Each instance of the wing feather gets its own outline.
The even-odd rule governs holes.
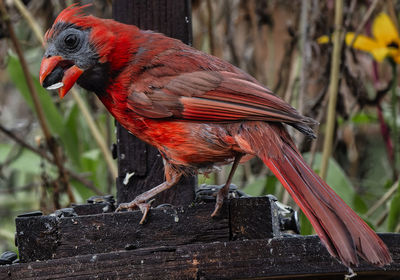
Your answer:
[[[179,74],[175,76],[161,77],[157,80],[157,87],[147,84],[143,87],[143,91],[134,90],[128,98],[128,107],[140,115],[151,118],[174,118],[191,121],[214,122],[249,120],[282,122],[292,125],[301,131],[313,137],[313,132],[309,126],[316,124],[315,120],[300,115],[294,108],[274,94],[268,89],[259,84],[249,76],[242,72],[222,71],[204,71]],[[152,79],[147,79],[151,83]]]

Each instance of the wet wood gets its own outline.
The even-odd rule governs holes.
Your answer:
[[[211,242],[263,238],[280,236],[277,210],[270,198],[264,197],[262,198],[246,198],[227,200],[218,217],[211,218],[210,215],[214,209],[215,202],[203,202],[184,207],[172,207],[167,205],[156,209],[151,209],[145,224],[138,224],[143,214],[139,211],[116,213],[101,213],[107,204],[78,205],[73,208],[79,213],[91,213],[85,215],[69,217],[55,217],[51,216],[31,217],[20,217],[16,219],[17,232],[16,237],[18,243],[20,259],[24,262],[28,262],[81,255],[109,252],[128,249],[134,249],[158,246],[173,246]]]
[[[131,202],[136,196],[151,188],[156,186],[164,181],[164,169],[162,159],[157,149],[141,141],[117,124],[117,143],[118,165],[119,175],[116,181],[117,187],[117,202]],[[168,36],[179,39],[187,44],[191,44],[192,39],[191,14],[191,7],[190,0],[155,0],[151,1],[133,0],[117,0],[113,2],[113,18],[124,23],[135,25],[142,29],[160,32]],[[182,178],[178,184],[171,189],[164,192],[156,196],[153,205],[158,205],[164,203],[169,203],[175,205],[188,205],[194,200],[194,188],[197,182],[195,175],[190,177]],[[126,181],[127,174],[135,174]]]
[[[332,258],[320,242],[318,236],[296,236],[291,238],[287,237],[241,241],[220,242],[174,246],[158,246],[100,254],[94,254],[23,264],[0,266],[0,279],[338,279],[342,280],[348,270],[336,260]],[[391,250],[394,261],[391,265],[384,268],[378,268],[362,263],[360,267],[354,270],[360,275],[355,279],[369,279],[398,280],[400,273],[400,234],[380,234],[381,237]]]
[[[55,217],[45,216],[39,216],[37,217],[22,217],[16,219],[16,244],[21,258],[30,261],[32,256],[40,256],[40,260],[50,259],[58,244],[57,227],[57,222]]]
[[[274,202],[270,199],[265,197],[261,197],[257,198],[250,198],[232,199],[230,202],[230,213],[233,213],[230,217],[231,227],[231,240],[252,239],[259,239],[275,237],[281,235],[280,228],[279,214],[278,209]]]

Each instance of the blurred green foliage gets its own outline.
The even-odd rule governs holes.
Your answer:
[[[5,181],[0,180],[0,221],[1,225],[0,238],[0,251],[14,249],[13,234],[15,227],[13,219],[20,213],[36,210],[45,205],[47,210],[52,210],[51,200],[52,188],[47,188],[44,180],[49,182],[56,179],[57,172],[55,167],[37,154],[11,142],[0,143],[0,163],[4,162],[18,152],[10,163],[2,166],[2,172],[9,179]],[[40,102],[52,133],[63,149],[66,167],[89,180],[102,193],[108,192],[112,183],[107,167],[99,150],[90,133],[86,123],[82,118],[76,104],[67,98],[63,103],[56,102],[51,94],[40,86],[38,79],[38,73],[37,68],[32,76],[40,98]],[[8,75],[29,107],[33,111],[33,103],[27,87],[20,63],[14,55],[10,55],[8,59],[7,68]],[[70,180],[77,203],[83,203],[89,197],[96,194],[79,181]],[[97,123],[105,133],[109,127],[113,130],[114,122],[104,110],[95,114]],[[47,153],[42,139],[35,139],[36,135],[40,135],[40,131],[35,128],[25,141]],[[62,205],[68,206],[67,196],[62,196]],[[19,191],[18,186],[27,186],[33,186]],[[82,96],[89,96],[82,90]],[[115,135],[110,135],[111,139],[115,139]],[[36,59],[40,61],[40,56]]]

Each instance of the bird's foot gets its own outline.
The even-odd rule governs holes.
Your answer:
[[[145,221],[149,212],[151,205],[151,203],[155,200],[151,200],[151,201],[147,203],[144,201],[137,200],[137,198],[132,201],[128,203],[121,203],[116,210],[116,212],[119,212],[123,210],[124,209],[128,209],[126,210],[131,211],[137,208],[141,211],[143,215],[139,223],[139,224],[143,224]]]
[[[229,189],[229,185],[226,185],[219,189],[216,195],[216,201],[215,208],[212,214],[211,213],[211,217],[214,217],[218,215],[221,208],[225,199],[228,197]]]

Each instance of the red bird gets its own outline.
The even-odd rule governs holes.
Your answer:
[[[386,246],[376,234],[305,162],[285,129],[284,124],[292,126],[308,136],[315,137],[311,128],[316,122],[301,115],[293,108],[245,72],[218,58],[196,50],[179,41],[151,31],[144,31],[134,26],[122,24],[115,21],[84,15],[81,7],[71,6],[60,13],[52,27],[45,35],[46,49],[40,70],[40,83],[48,89],[58,89],[60,97],[64,97],[75,83],[88,90],[94,92],[119,123],[139,138],[157,147],[165,160],[165,182],[137,197],[131,203],[121,204],[119,208],[139,208],[146,214],[150,206],[145,202],[155,195],[173,186],[182,175],[212,168],[217,166],[234,162],[227,184],[218,192],[215,215],[227,194],[232,176],[239,162],[257,155],[277,177],[306,215],[330,253],[348,267],[359,264],[358,256],[373,264],[381,266],[391,263],[391,257]]]

